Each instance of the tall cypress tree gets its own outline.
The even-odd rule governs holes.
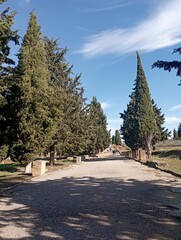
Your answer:
[[[173,139],[176,140],[178,139],[178,131],[175,129],[173,129]]]
[[[19,57],[19,62],[17,68],[17,86],[19,89],[19,94],[17,102],[17,140],[14,145],[12,151],[12,155],[20,161],[25,162],[32,161],[44,148],[48,146],[51,140],[52,136],[54,132],[53,121],[51,117],[51,112],[49,111],[51,99],[50,99],[48,82],[49,80],[49,73],[45,58],[45,52],[44,45],[41,39],[40,27],[37,22],[36,16],[33,12],[30,14],[30,18],[27,31],[24,37],[22,45],[20,50]]]
[[[112,135],[111,142],[113,144],[115,144],[115,135]]]
[[[19,44],[19,37],[17,31],[12,30],[13,23],[16,12],[9,13],[10,8],[6,8],[5,10],[0,13],[0,160],[7,157],[8,153],[9,146],[13,138],[11,129],[13,124],[12,119],[12,106],[10,103],[12,100],[12,75],[14,70],[13,66],[16,63],[9,57],[10,53],[10,42],[13,42],[15,44]],[[0,6],[7,1],[5,0],[0,0]]]
[[[181,123],[179,123],[178,129],[177,133],[178,131],[178,138],[181,139]]]
[[[149,89],[144,71],[142,66],[140,57],[138,51],[137,54],[137,75],[135,83],[135,120],[136,126],[135,130],[139,140],[145,147],[147,151],[148,157],[149,158],[151,154],[151,145],[154,134],[158,131],[156,123],[155,115],[153,109]]]
[[[117,145],[121,145],[121,138],[119,130],[116,130],[115,133],[115,144]]]
[[[131,149],[135,150],[141,147],[147,150],[148,158],[149,158],[151,154],[151,146],[153,138],[159,130],[157,125],[156,120],[155,114],[153,108],[149,90],[146,78],[141,62],[140,56],[137,51],[137,76],[135,82],[135,86],[131,95],[131,100],[128,106],[127,111],[121,114],[121,118],[123,118],[123,125],[121,129],[126,143]]]

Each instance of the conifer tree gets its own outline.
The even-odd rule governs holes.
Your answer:
[[[155,134],[158,130],[156,123],[155,115],[153,110],[152,103],[148,86],[146,78],[144,71],[142,67],[141,60],[139,55],[137,51],[137,75],[135,83],[135,90],[135,121],[136,125],[135,127],[137,137],[138,135],[139,142],[143,143],[144,144],[147,151],[148,157],[149,158],[151,154],[151,146],[152,140]]]
[[[19,62],[17,68],[17,86],[19,89],[19,93],[17,103],[17,119],[16,117],[17,125],[17,140],[14,144],[12,151],[12,155],[17,159],[22,162],[27,162],[31,161],[45,148],[50,144],[51,139],[54,132],[54,126],[50,111],[49,110],[51,101],[49,92],[51,88],[48,86],[49,78],[49,73],[47,65],[45,59],[45,52],[44,45],[41,39],[40,27],[37,22],[36,16],[33,12],[30,14],[30,18],[27,31],[24,37],[22,45],[20,51],[19,56]]]
[[[174,129],[173,132],[173,139],[176,140],[178,139],[178,133],[176,129]]]
[[[136,131],[135,126],[136,128],[135,117],[135,94],[133,91],[132,94],[130,96],[130,101],[128,105],[127,106],[127,110],[126,110],[122,113],[120,113],[120,117],[123,119],[123,123],[121,127],[121,132],[126,145],[133,150],[134,150],[138,149],[140,145],[138,140],[138,136],[136,135]]]
[[[137,52],[137,76],[135,82],[135,86],[131,95],[131,100],[126,111],[122,115],[121,113],[121,118],[123,118],[123,125],[121,129],[126,143],[131,149],[135,150],[141,147],[147,151],[148,159],[151,154],[151,146],[153,138],[158,131],[159,131],[156,122],[155,114],[153,108],[149,90],[145,74],[142,66],[140,57]]]
[[[8,153],[9,146],[13,138],[11,129],[12,125],[12,107],[10,103],[12,99],[12,76],[14,68],[15,62],[9,57],[10,53],[10,42],[13,42],[15,44],[19,44],[19,37],[17,31],[12,30],[13,23],[16,12],[9,13],[10,8],[6,8],[4,11],[0,12],[0,160],[7,157]],[[0,7],[5,1],[7,0],[0,0]]]
[[[49,146],[48,145],[47,151],[50,152],[50,164],[54,164],[55,155],[55,151],[57,150],[59,142],[63,141],[61,140],[59,136],[59,132],[62,131],[63,125],[63,104],[64,94],[65,94],[62,87],[63,75],[65,78],[65,71],[63,71],[65,67],[64,55],[66,51],[66,49],[61,49],[58,45],[57,40],[52,39],[48,39],[48,37],[44,37],[43,39],[45,47],[46,57],[46,61],[50,75],[49,81],[48,84],[49,86],[52,90],[51,102],[51,106],[50,110],[54,121],[56,130],[53,136]],[[60,148],[59,151],[60,153]]]
[[[108,147],[110,143],[110,133],[107,129],[107,120],[106,116],[103,111],[101,107],[101,104],[98,102],[96,97],[94,96],[90,104],[89,113],[90,129],[89,127],[90,141],[91,143],[89,147],[89,151],[92,152],[98,151],[101,150],[101,151]]]
[[[87,116],[85,104],[85,100],[83,96],[84,91],[81,85],[80,80],[80,75],[74,76],[72,68],[74,67],[69,65],[67,61],[66,62],[65,56],[67,49],[60,48],[57,40],[49,39],[45,36],[44,41],[46,48],[46,57],[50,73],[50,85],[53,86],[55,99],[54,100],[54,118],[56,122],[57,126],[57,130],[53,138],[52,143],[50,147],[52,149],[57,149],[60,154],[65,156],[72,155],[76,155],[84,153],[86,150],[88,142],[88,135],[87,128],[88,130]]]
[[[115,144],[117,145],[121,145],[121,139],[119,130],[116,130],[115,133]]]
[[[155,62],[152,66],[152,68],[155,68],[156,67],[160,69],[163,68],[165,70],[170,72],[172,69],[176,69],[177,70],[176,75],[177,76],[181,77],[181,61],[165,61],[159,60]],[[176,53],[181,54],[181,47],[174,49],[173,53]],[[179,85],[181,85],[181,80],[180,83]]]
[[[113,144],[115,144],[115,135],[112,135],[111,142]]]
[[[171,133],[167,128],[166,130],[164,126],[163,128],[163,125],[165,121],[164,113],[163,115],[161,112],[161,108],[158,108],[153,99],[152,100],[152,104],[155,115],[156,122],[158,130],[154,135],[152,142],[153,149],[154,147],[155,149],[155,144],[160,141],[163,141],[168,139],[169,136],[170,138]]]
[[[179,123],[178,129],[177,133],[178,131],[178,138],[181,139],[181,123]]]

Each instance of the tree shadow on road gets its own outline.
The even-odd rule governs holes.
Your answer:
[[[150,240],[153,239],[157,240],[178,239],[181,235],[180,225],[178,221],[170,218],[168,215],[168,209],[162,206],[156,196],[155,192],[167,190],[167,186],[160,186],[157,181],[138,181],[134,179],[122,180],[118,179],[96,178],[86,176],[82,178],[66,177],[61,179],[27,183],[19,186],[9,192],[9,198],[0,198],[0,239],[4,240],[13,239],[32,240],[47,239],[81,240],[130,239]]]

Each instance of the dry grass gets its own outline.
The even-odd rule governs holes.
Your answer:
[[[181,174],[181,146],[174,146],[176,147],[170,146],[171,147],[167,146],[169,147],[160,147],[159,150],[154,151],[152,156],[152,160],[157,162],[158,166],[164,169],[166,169],[174,172],[177,173]]]

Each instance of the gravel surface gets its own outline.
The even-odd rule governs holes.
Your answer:
[[[159,171],[142,165],[134,161],[125,159],[120,157],[107,156],[106,158],[92,159],[62,171],[51,172],[41,177],[33,179],[30,183],[26,183],[11,189],[8,196],[0,199],[0,240],[14,239],[31,240],[47,239],[80,240],[112,240],[116,239],[131,240],[181,240],[181,222],[169,216],[170,209],[162,204],[167,200],[174,199],[174,191],[172,191],[173,195],[167,195],[172,190],[181,186],[181,180],[168,174]]]

